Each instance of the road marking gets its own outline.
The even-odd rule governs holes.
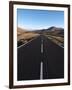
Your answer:
[[[36,39],[38,36],[32,39],[26,43],[23,44],[17,47],[18,48],[20,48],[25,45]]]
[[[64,48],[63,46],[59,45],[57,46],[61,46],[59,47]]]
[[[64,46],[60,45],[57,44],[50,39],[50,37],[46,38],[48,39],[54,43],[55,44],[64,49]]]
[[[43,77],[43,62],[41,60],[40,69],[40,78],[42,81]]]
[[[43,53],[43,44],[41,44],[41,53]]]
[[[43,39],[42,38],[41,43],[43,43]]]
[[[41,53],[43,53],[43,40],[41,40]]]

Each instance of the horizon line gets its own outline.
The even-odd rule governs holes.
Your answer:
[[[36,29],[30,28],[32,29],[21,27],[22,26],[17,26],[17,28],[25,29],[29,31],[38,30],[42,30],[40,29],[44,30],[42,29],[48,29],[52,27],[59,28],[65,29],[63,28],[65,27],[62,27],[52,26],[45,28],[34,28]]]

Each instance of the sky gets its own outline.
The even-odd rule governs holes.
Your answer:
[[[33,9],[17,9],[17,26],[21,28],[27,29],[28,30],[32,30],[45,29],[50,27],[53,26],[64,28],[64,11],[56,11],[52,10],[54,11],[50,10],[41,10],[37,9],[39,10],[35,9],[37,10]]]

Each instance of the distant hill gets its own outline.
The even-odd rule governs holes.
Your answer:
[[[34,32],[30,31],[29,31],[25,29],[19,28],[18,26],[17,31],[17,39],[18,41],[22,39],[25,39],[23,40],[29,39],[38,35],[40,35]]]
[[[50,27],[46,30],[52,30],[50,31],[57,30],[63,30],[63,28],[58,28],[60,27],[51,26],[53,27]]]
[[[38,30],[33,31],[40,34],[46,34],[59,35],[64,36],[64,29],[62,28],[51,26],[53,27],[50,27],[46,29]]]
[[[62,28],[54,27],[50,27],[49,29],[48,27],[48,32],[53,35],[64,36],[64,29]]]
[[[23,29],[19,27],[17,27],[17,39],[18,43],[17,41],[18,44],[17,45],[19,46],[23,44],[25,44],[34,38],[40,35],[41,34],[43,34],[45,36],[49,37],[49,36],[53,38],[54,40],[55,38],[62,41],[63,42],[64,33],[64,29],[62,28],[51,26],[53,27],[50,27],[46,29],[35,30],[29,31],[25,29]],[[63,44],[63,43],[62,42],[62,44]]]
[[[24,33],[27,33],[27,30],[25,29],[23,29],[19,27],[17,29],[17,34],[18,36]]]

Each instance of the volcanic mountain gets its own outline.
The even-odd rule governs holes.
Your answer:
[[[64,36],[64,29],[62,28],[52,26],[52,27],[47,28],[47,29],[35,30],[34,32],[41,34],[47,34],[55,35],[59,36],[57,35],[62,36]]]

